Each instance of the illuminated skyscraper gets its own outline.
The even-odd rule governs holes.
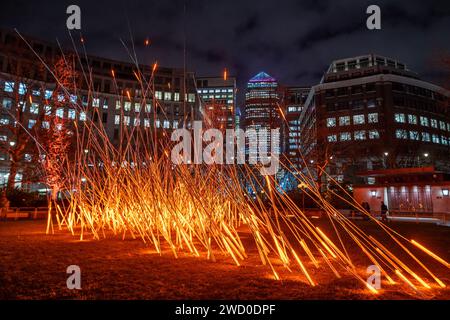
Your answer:
[[[275,147],[274,151],[280,154],[280,141],[271,141],[270,129],[280,129],[281,127],[279,88],[277,80],[264,72],[261,72],[248,81],[245,100],[244,123],[244,129],[247,130],[254,129],[258,133],[262,130],[268,130],[267,141],[268,150],[270,153],[272,142]],[[258,148],[253,145],[249,145],[247,140],[246,145],[246,155],[252,156],[256,156],[258,152]]]

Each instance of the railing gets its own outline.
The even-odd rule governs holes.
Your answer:
[[[15,220],[24,219],[34,220],[41,219],[46,219],[48,212],[48,207],[19,207],[15,208],[0,208],[0,220],[7,220],[11,219]]]
[[[422,223],[435,223],[441,225],[445,225],[450,226],[450,212],[426,212],[410,211],[390,210],[387,214],[387,219],[393,221],[400,221]],[[353,219],[362,219],[367,216],[358,211],[354,210],[340,210],[341,213],[348,218]],[[381,211],[371,210],[371,216],[377,218],[381,219]]]

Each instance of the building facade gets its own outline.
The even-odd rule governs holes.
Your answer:
[[[222,130],[231,129],[235,129],[236,92],[237,94],[236,79],[228,76],[226,80],[222,77],[197,77],[197,90],[200,101],[200,109],[203,114],[204,121],[208,127],[214,128]]]
[[[90,119],[102,124],[109,139],[116,145],[120,144],[120,138],[123,132],[135,128],[159,132],[184,127],[190,128],[193,121],[200,118],[194,74],[180,69],[141,65],[138,70],[134,64],[91,56],[78,58],[73,51],[64,51],[65,58],[72,57],[76,76],[80,80],[76,91],[61,95],[60,106],[55,112],[56,116],[69,122],[81,123]],[[52,69],[62,58],[60,49],[54,44],[31,38],[25,39],[35,52],[34,54],[28,46],[16,33],[6,30],[0,30],[0,141],[1,145],[0,164],[0,184],[4,187],[8,177],[12,151],[16,146],[10,127],[17,124],[29,130],[34,130],[37,123],[45,129],[47,122],[38,120],[47,115],[42,112],[48,107],[48,100],[57,86],[54,76],[45,68],[36,54]],[[33,161],[31,153],[24,153],[20,161],[22,166]],[[16,178],[18,187],[22,184],[22,172],[19,171]],[[19,107],[21,118],[17,119]]]
[[[437,170],[449,172],[450,168],[450,130],[449,91],[420,79],[417,74],[408,69],[406,65],[392,59],[373,54],[335,61],[329,67],[320,84],[313,87],[305,103],[305,107],[300,116],[302,152],[312,169],[316,169],[320,181],[324,183],[325,177],[320,174],[319,167],[325,168],[328,174],[339,182],[356,183],[375,183],[374,177],[359,177],[358,172],[369,170],[409,167],[420,167],[433,163]]]
[[[283,105],[285,121],[284,122],[284,128],[282,138],[284,144],[283,149],[283,153],[287,160],[285,165],[294,172],[300,169],[302,163],[302,159],[300,151],[301,142],[300,137],[300,116],[309,93],[311,87],[286,87],[283,99]]]
[[[264,72],[260,72],[248,81],[245,97],[244,124],[243,128],[247,131],[252,130],[257,133],[267,131],[266,140],[268,152],[271,152],[271,146],[274,145],[274,152],[281,154],[281,140],[272,141],[270,133],[272,129],[279,129],[281,135],[282,119],[281,92],[277,80]],[[246,155],[253,157],[258,157],[258,148],[254,145],[250,145],[246,140]]]
[[[449,195],[450,185],[450,174],[443,173],[430,166],[431,167],[372,170],[359,173],[363,176],[372,177],[375,181],[373,185],[354,185],[354,198],[358,203],[367,202],[369,205],[372,213],[379,213],[382,200],[387,206],[391,215],[395,215],[416,217],[445,214],[450,214],[450,199]]]

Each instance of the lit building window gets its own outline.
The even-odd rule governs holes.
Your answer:
[[[162,92],[160,91],[156,91],[155,94],[156,99],[161,100],[162,100]]]
[[[159,119],[155,121],[156,128],[160,128],[160,120]]]
[[[335,127],[336,125],[336,118],[328,118],[327,121],[327,127]]]
[[[409,131],[409,135],[411,140],[420,140],[419,132],[415,131]]]
[[[378,123],[378,113],[369,113],[368,116],[368,123]]]
[[[74,109],[69,109],[68,112],[68,119],[70,119],[74,120],[76,117],[76,113]]]
[[[134,118],[134,126],[140,126],[140,122],[141,122],[140,118]]]
[[[438,128],[438,123],[436,119],[430,119],[431,127],[434,128]]]
[[[369,139],[379,139],[380,137],[378,130],[369,130]]]
[[[15,83],[13,82],[6,81],[4,87],[4,91],[7,92],[12,93],[14,90]]]
[[[121,108],[121,101],[120,100],[116,100],[116,110],[120,110]]]
[[[34,114],[38,114],[39,112],[39,105],[36,103],[32,103],[30,107],[30,113]]]
[[[429,125],[428,118],[423,116],[420,116],[420,123],[423,127],[424,126],[428,127]]]
[[[45,99],[50,99],[52,97],[53,91],[51,90],[45,90],[45,91],[44,95]]]
[[[192,102],[191,103],[195,102],[195,94],[190,94],[192,93],[188,94],[188,102]]]
[[[448,141],[449,141],[447,137],[445,136],[441,136],[441,142],[443,145],[447,145],[449,144]]]
[[[170,127],[170,122],[167,120],[165,120],[163,124],[164,129],[169,129]]]
[[[337,140],[337,135],[329,135],[328,138],[328,142],[336,142]]]
[[[365,140],[366,138],[366,132],[365,130],[361,130],[359,131],[355,131],[354,134],[354,139],[357,140]]]
[[[344,132],[340,133],[340,141],[349,141],[353,138],[351,138],[351,133],[349,132]]]
[[[52,109],[50,105],[45,105],[44,107],[44,111],[45,115],[51,115],[51,113]]]
[[[150,111],[151,113],[151,104],[146,104],[145,108],[145,112],[149,113]]]
[[[408,139],[408,135],[406,130],[401,129],[397,129],[396,132],[396,138],[401,139]]]
[[[42,128],[45,129],[49,129],[50,127],[50,123],[47,121],[43,121],[42,124]]]
[[[80,119],[79,117],[80,121],[86,121],[87,117],[85,112],[80,112]]]
[[[356,125],[363,124],[365,123],[365,119],[364,115],[354,115],[353,118],[353,123]]]
[[[434,134],[432,134],[432,142],[438,144],[440,144],[440,140],[438,135]]]
[[[0,141],[2,142],[6,142],[7,140],[7,136],[5,135],[0,135]]]
[[[130,111],[131,109],[131,102],[126,101],[124,104],[124,110],[126,111]]]
[[[180,94],[177,92],[175,92],[174,95],[174,101],[176,102],[180,101]]]
[[[139,103],[135,103],[134,106],[135,108],[135,112],[138,113],[140,112],[141,108],[141,104]]]
[[[20,95],[25,95],[25,94],[27,90],[27,86],[23,83],[19,83],[19,89],[18,91]]]
[[[396,113],[395,116],[395,122],[400,123],[405,123],[406,121],[405,114],[401,113]]]
[[[176,129],[178,128],[179,122],[178,120],[174,120],[173,123],[173,128]]]
[[[124,116],[124,125],[129,126],[130,124],[130,116]]]
[[[32,95],[35,96],[40,96],[41,94],[40,90],[32,90]]]
[[[423,132],[422,135],[422,141],[426,142],[430,142],[431,141],[430,136],[430,134],[426,132]]]
[[[439,122],[440,126],[441,131],[442,130],[446,130],[446,125],[444,121],[441,121]]]
[[[11,109],[12,107],[12,99],[8,98],[4,98],[3,100],[2,107],[6,109]]]
[[[339,125],[341,126],[345,126],[350,125],[350,116],[343,116],[339,118]]]
[[[121,116],[119,115],[115,115],[115,123],[114,121],[115,125],[119,125],[120,124],[120,120]]]
[[[417,125],[417,117],[418,116],[409,114],[408,117],[408,123],[410,124]]]
[[[32,156],[29,154],[24,154],[24,160],[27,162],[31,162],[32,160]]]
[[[28,129],[32,129],[35,125],[36,124],[36,120],[32,119],[30,119],[28,123]]]
[[[62,108],[58,108],[56,111],[56,116],[62,119],[64,118],[64,109]]]
[[[172,99],[172,93],[170,92],[164,92],[164,100],[165,100],[167,101]]]
[[[150,127],[150,119],[146,118],[145,120],[144,118],[144,126],[146,127]]]
[[[103,109],[108,109],[109,105],[108,104],[108,100],[105,98],[103,102]]]
[[[5,117],[1,117],[3,118],[0,118],[0,125],[8,125],[10,122],[9,118]]]
[[[99,107],[100,105],[100,99],[98,98],[94,98],[92,104],[93,107]]]
[[[70,102],[75,104],[77,101],[77,96],[75,95],[70,95]]]

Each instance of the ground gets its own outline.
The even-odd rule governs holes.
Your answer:
[[[342,273],[342,279],[335,278],[329,269],[316,269],[307,264],[312,276],[320,285],[313,287],[309,286],[299,270],[290,273],[277,265],[282,281],[274,280],[268,268],[260,264],[249,234],[243,233],[243,241],[248,244],[249,259],[243,262],[241,266],[236,266],[230,257],[218,256],[215,263],[203,257],[197,258],[184,253],[177,259],[167,250],[160,255],[139,240],[110,236],[106,239],[98,241],[90,240],[81,241],[66,231],[56,231],[54,235],[45,235],[45,221],[13,221],[0,223],[0,299],[219,299],[380,299],[450,299],[450,290],[433,288],[423,296],[419,296],[404,286],[389,286],[383,280],[382,289],[378,295],[371,294],[360,282],[346,273]],[[450,228],[426,224],[404,223],[393,223],[390,227],[409,238],[413,238],[430,248],[446,260],[450,261]],[[70,265],[80,265],[82,276],[82,291],[73,291],[66,288],[66,268]],[[441,280],[450,286],[450,273],[448,268],[419,254]],[[355,222],[368,233],[382,237],[380,231],[375,229],[369,222]],[[351,255],[354,248],[348,248]]]

